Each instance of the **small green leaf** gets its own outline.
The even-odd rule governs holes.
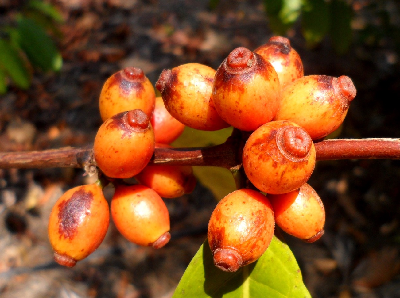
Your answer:
[[[63,17],[56,7],[52,5],[52,4],[37,0],[32,0],[28,2],[27,7],[29,9],[35,10],[49,17],[55,21],[59,22],[63,22]]]
[[[349,48],[351,44],[352,38],[351,20],[352,20],[353,11],[350,5],[346,1],[342,0],[332,0],[331,5],[331,21],[330,35],[335,51],[339,54],[344,54]]]
[[[236,189],[234,180],[229,170],[217,167],[194,167],[193,170],[195,175],[204,186],[211,190],[211,191],[218,201],[219,200],[229,193]],[[175,147],[203,147],[216,145],[224,143],[231,134],[232,132],[232,128],[228,128],[216,131],[206,131],[198,130],[186,127],[183,133],[172,145]]]
[[[6,74],[0,67],[0,94],[5,94],[7,91]]]
[[[303,282],[301,273],[295,258],[288,246],[274,237],[268,249],[258,261],[242,268],[234,273],[230,273],[224,272],[214,266],[212,255],[207,241],[205,241],[196,254],[187,268],[172,298],[194,297],[199,298],[207,297],[220,298],[258,297],[278,298],[298,298],[311,297]]]
[[[275,34],[284,35],[293,25],[297,20],[300,14],[301,10],[302,0],[264,0],[264,6],[268,17],[269,23],[270,28]]]
[[[50,35],[55,37],[61,39],[63,35],[58,23],[55,23],[52,19],[48,18],[40,12],[36,11],[28,11],[24,12],[24,17],[31,19],[44,29],[45,31],[50,33]]]
[[[329,3],[324,0],[304,0],[302,15],[302,31],[305,38],[308,46],[312,47],[319,43],[326,35],[329,31],[330,27],[330,10]]]
[[[30,79],[31,81],[30,75],[25,63],[20,54],[19,49],[14,46],[8,41],[4,39],[0,39],[0,69],[2,69],[4,73],[8,75],[19,88],[26,89],[30,86]]]
[[[53,70],[58,72],[61,68],[62,64],[62,57],[52,40],[43,29],[43,28],[31,19],[20,16],[17,20],[17,26],[18,34],[15,34],[16,41],[27,55],[32,64],[39,67],[45,71]]]

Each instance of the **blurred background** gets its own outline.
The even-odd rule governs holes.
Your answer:
[[[102,85],[111,74],[127,66],[140,67],[154,85],[162,70],[190,62],[203,63],[216,69],[225,57],[236,47],[243,46],[253,50],[277,34],[286,36],[302,58],[305,74],[346,75],[352,78],[358,92],[342,127],[330,137],[345,138],[400,137],[398,102],[400,98],[400,3],[395,0],[329,0],[230,1],[148,0],[80,0],[34,1],[0,0],[0,151],[42,150],[67,146],[81,147],[91,144],[101,121],[98,109],[98,98]],[[161,250],[136,246],[123,239],[112,224],[105,240],[97,251],[71,269],[63,268],[52,261],[52,251],[47,238],[47,222],[52,206],[65,190],[80,184],[92,182],[96,177],[85,176],[82,169],[0,170],[0,297],[115,297],[119,298],[148,297],[170,297],[189,262],[206,237],[208,219],[218,200],[233,189],[233,179],[225,171],[211,168],[195,169],[200,181],[193,193],[174,200],[166,200],[171,216],[171,242]],[[319,162],[309,182],[317,190],[325,205],[327,222],[324,236],[314,244],[308,244],[284,235],[302,270],[304,281],[313,297],[400,297],[400,185],[400,162],[395,160],[348,160]],[[188,130],[183,135],[186,146],[212,145],[222,142],[230,132],[204,133]],[[106,188],[106,194],[112,197],[112,189]]]

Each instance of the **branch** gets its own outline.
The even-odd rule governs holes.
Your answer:
[[[21,168],[44,168],[65,167],[84,168],[87,170],[96,166],[93,156],[92,146],[84,148],[73,148],[69,147],[57,149],[40,151],[12,152],[6,152],[0,153],[0,169]],[[400,159],[400,139],[386,138],[376,138],[372,139],[334,139],[322,141],[315,144],[317,156],[317,160],[367,159]],[[206,166],[213,166],[224,167],[230,169],[240,164],[240,156],[238,156],[238,150],[239,146],[237,141],[228,138],[226,142],[222,144],[210,147],[198,148],[156,148],[150,164],[177,165]]]

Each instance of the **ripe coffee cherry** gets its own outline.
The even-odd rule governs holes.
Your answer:
[[[215,70],[205,65],[197,63],[188,63],[174,68],[171,70],[163,70],[156,84],[156,88],[160,91],[166,108],[173,117],[184,124],[195,129],[213,131],[228,127],[229,125],[221,119],[216,110],[213,102],[211,98],[212,88]]]
[[[274,232],[274,216],[272,206],[266,197],[260,193],[256,191],[248,189],[240,189],[229,194],[218,203],[211,216],[208,227],[208,241],[213,254],[214,264],[223,271],[231,272],[235,272],[241,267],[256,261],[265,251],[268,247],[272,239]]]
[[[274,118],[279,106],[280,101],[281,89],[278,76],[272,65],[257,54],[245,48],[241,47],[233,50],[219,67],[216,73],[214,81],[212,97],[216,108],[221,118],[233,126],[241,130],[250,131],[254,130],[263,124],[270,121]]]
[[[196,185],[196,180],[191,166],[178,166],[156,165],[148,165],[137,175],[135,177],[140,183],[151,188],[164,198],[176,198],[192,192]],[[165,147],[170,148],[171,146],[164,144],[156,144],[156,148]]]
[[[116,227],[121,234],[129,241],[142,246],[152,246],[159,249],[169,242],[171,236],[169,232],[170,228],[169,213],[167,208],[161,197],[152,189],[142,185],[117,185],[111,203],[111,214]]]
[[[151,123],[154,131],[155,139],[156,143],[170,144],[180,136],[184,132],[185,125],[183,124],[173,117],[171,115],[167,110],[161,97],[156,98],[155,108],[153,112],[153,115],[151,119]]]
[[[97,165],[106,176],[113,178],[129,178],[139,173],[147,164],[150,160],[154,151],[155,142],[153,130],[151,126],[149,117],[142,110],[133,110],[120,113],[106,120],[100,127],[96,135],[94,143],[94,155]]]
[[[304,76],[304,70],[302,62],[300,57],[298,53],[291,47],[289,39],[281,36],[275,36],[271,37],[267,43],[257,48],[254,52],[260,55],[267,61],[271,63],[278,75],[280,83],[282,89],[287,85],[297,79]]]
[[[104,121],[114,115],[129,110],[140,109],[146,113],[150,117],[154,109],[155,99],[155,90],[148,78],[146,77],[141,69],[134,67],[128,67],[115,73],[110,77],[107,80],[103,86],[99,100],[99,107],[102,120]]]
[[[301,127],[289,121],[272,121],[261,126],[251,134],[246,143],[243,150],[243,164],[244,170],[249,180],[260,190],[266,193],[277,194],[286,193],[295,190],[305,183],[311,175],[314,169],[316,161],[316,153],[314,145],[308,133]]]
[[[69,267],[75,266],[76,262],[85,258],[95,250],[102,242],[106,234],[109,224],[109,206],[103,194],[102,189],[98,184],[92,184],[75,187],[69,190],[61,196],[52,209],[49,220],[48,233],[50,241],[54,251],[54,260],[61,265]]]
[[[324,206],[320,198],[314,189],[309,184],[305,183],[299,189],[285,194],[273,195],[267,195],[271,202],[274,210],[275,220],[276,224],[284,231],[289,234],[308,242],[313,242],[319,239],[324,233],[325,213]]]
[[[334,131],[341,125],[347,113],[350,103],[354,98],[356,94],[356,89],[351,79],[345,75],[338,78],[322,75],[310,75],[298,79],[284,89],[282,93],[282,99],[281,106],[275,118],[277,120],[289,120],[296,123],[304,128],[310,135],[313,140],[317,140],[322,138]]]

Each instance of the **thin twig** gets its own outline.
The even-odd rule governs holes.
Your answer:
[[[4,169],[17,168],[46,168],[65,167],[84,168],[96,166],[93,156],[93,151],[91,146],[83,148],[74,148],[68,147],[57,149],[39,151],[7,152],[0,152],[0,168]],[[376,138],[372,139],[334,139],[322,141],[315,144],[317,156],[317,160],[367,159],[400,159],[400,139],[388,138]],[[215,166],[229,168],[236,166],[240,162],[237,155],[238,147],[237,143],[228,139],[225,143],[211,147],[197,148],[156,148],[150,164],[177,165],[206,166]]]

